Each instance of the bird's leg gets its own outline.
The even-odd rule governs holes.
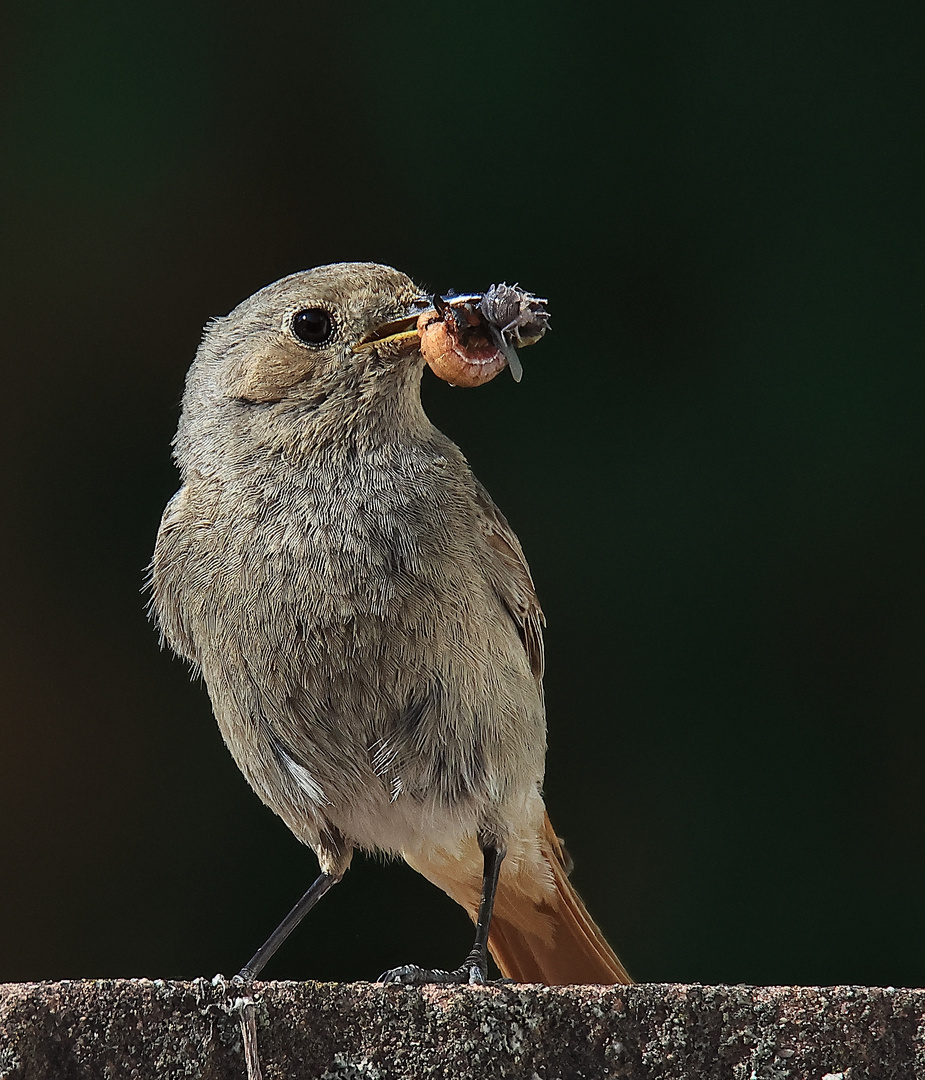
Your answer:
[[[495,840],[480,839],[484,862],[481,896],[476,924],[475,940],[472,949],[461,966],[453,971],[423,969],[414,965],[407,965],[389,970],[379,977],[379,982],[418,985],[431,983],[481,984],[487,981],[488,967],[488,938],[493,908],[501,866],[506,850]]]
[[[488,938],[501,865],[505,855],[505,849],[495,843],[488,843],[483,846],[484,867],[481,896],[477,918],[475,940],[472,948],[462,967],[463,972],[468,971],[471,975],[466,981],[476,983],[486,981],[488,972]]]
[[[248,983],[255,979],[270,959],[311,908],[341,879],[343,875],[322,872],[294,907],[261,947],[235,977],[234,982],[241,984]]]

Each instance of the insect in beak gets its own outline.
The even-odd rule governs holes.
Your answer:
[[[496,328],[492,326],[493,336],[500,349],[507,361],[512,376],[515,382],[519,383],[522,379],[523,375],[523,367],[515,348],[508,341],[502,332]]]

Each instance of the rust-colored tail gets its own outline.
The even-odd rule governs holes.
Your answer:
[[[551,985],[586,983],[595,984],[630,984],[632,980],[594,922],[568,879],[564,853],[547,817],[543,851],[552,873],[553,889],[538,902],[500,880],[489,940],[491,953],[503,975],[521,982],[541,982]]]
[[[489,949],[503,976],[522,982],[540,982],[550,985],[587,984],[631,984],[632,980],[592,919],[568,879],[565,853],[546,815],[545,834],[539,842],[544,864],[502,865],[489,937]],[[461,904],[475,920],[479,899],[477,868],[482,862],[475,847],[473,862],[464,869],[460,862],[407,861]]]

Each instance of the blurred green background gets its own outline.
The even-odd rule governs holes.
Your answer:
[[[467,392],[424,379],[429,413],[460,445],[522,538],[547,612],[550,813],[576,859],[575,883],[639,980],[923,985],[925,577],[923,9],[911,3],[369,4],[30,0],[3,6],[0,344],[3,376],[0,980],[96,976],[186,977],[236,971],[316,873],[314,859],[252,795],[221,744],[203,688],[159,648],[139,591],[162,507],[177,485],[169,454],[182,386],[203,323],[277,277],[324,261],[387,261],[441,292],[515,281],[550,298],[554,332],[524,355],[526,377]],[[471,942],[466,916],[408,869],[361,860],[266,970],[268,977],[366,979],[397,963],[456,964]]]

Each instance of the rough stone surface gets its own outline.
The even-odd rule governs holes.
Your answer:
[[[258,983],[252,988],[263,1080],[391,1080],[401,1078],[576,1080],[583,1078],[661,1078],[665,1080],[865,1080],[925,1077],[925,991],[852,987],[816,988],[644,984],[631,987],[575,987],[505,986],[421,989],[370,984]],[[205,981],[103,980],[0,985],[0,1078],[15,1080],[106,1078],[240,1080],[246,1076],[240,1019],[232,987]]]

